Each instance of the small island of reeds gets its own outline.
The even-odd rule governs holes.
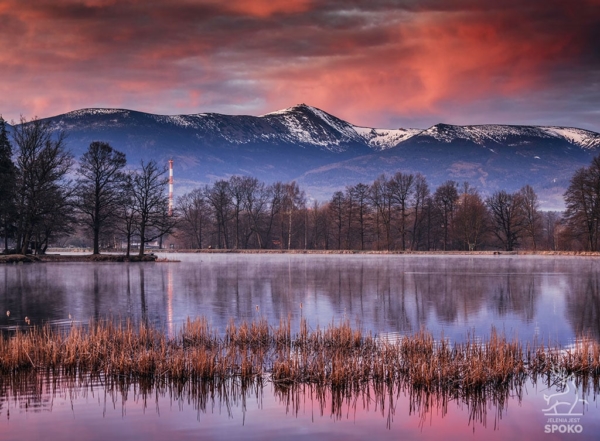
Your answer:
[[[310,330],[306,320],[302,319],[297,333],[292,333],[291,320],[282,320],[278,326],[270,326],[265,319],[237,324],[232,320],[222,334],[213,328],[205,317],[186,322],[175,336],[169,337],[161,330],[145,325],[108,321],[74,324],[66,329],[55,329],[48,325],[20,330],[5,331],[0,341],[0,376],[6,377],[31,372],[59,375],[98,375],[118,381],[176,385],[196,381],[222,383],[236,378],[243,383],[270,381],[278,387],[306,384],[351,391],[380,385],[406,387],[427,393],[449,395],[455,397],[484,394],[496,394],[519,387],[527,380],[540,378],[547,384],[554,383],[559,372],[570,376],[578,384],[598,392],[600,376],[600,343],[582,337],[570,348],[549,347],[542,344],[525,343],[509,338],[493,329],[486,340],[468,336],[464,342],[452,343],[442,338],[438,340],[425,331],[392,340],[372,335],[350,325],[348,321]]]

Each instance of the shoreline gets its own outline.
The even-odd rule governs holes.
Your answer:
[[[157,254],[253,254],[259,255],[263,254],[270,255],[274,254],[309,255],[391,255],[432,256],[526,256],[571,257],[600,257],[600,252],[576,251],[537,251],[529,250],[507,251],[399,251],[323,250],[235,249],[179,249],[175,250],[169,249],[155,250],[141,257],[134,255],[127,257],[123,254],[102,254],[94,255],[85,250],[55,249],[50,250],[49,254],[39,255],[23,255],[19,254],[7,255],[0,255],[0,264],[42,263],[48,262],[160,262],[165,260],[158,258]],[[74,254],[60,254],[66,252]]]
[[[350,255],[405,255],[428,256],[488,256],[499,255],[522,256],[529,255],[552,256],[577,256],[600,257],[600,252],[578,251],[537,251],[529,250],[507,251],[419,251],[406,250],[404,251],[396,250],[389,251],[379,250],[302,250],[293,249],[291,250],[267,249],[180,249],[176,250],[166,249],[152,250],[156,253],[160,253],[171,254],[175,253],[188,254],[295,254]]]
[[[42,255],[23,255],[19,254],[9,255],[0,255],[0,264],[15,264],[34,263],[57,262],[156,262],[157,256],[153,254],[147,254],[142,257],[135,255],[127,257],[123,254],[103,254],[95,255],[91,254],[73,255],[64,255],[51,253]]]

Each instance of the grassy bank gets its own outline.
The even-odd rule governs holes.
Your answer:
[[[186,254],[265,254],[269,255],[278,254],[288,254],[299,255],[303,254],[318,255],[403,255],[426,256],[490,256],[499,255],[522,256],[534,255],[543,256],[568,256],[591,257],[600,257],[600,252],[542,251],[513,251],[509,252],[503,251],[370,251],[348,250],[279,250],[271,249],[267,250],[251,249],[191,249],[165,250],[156,250],[157,254],[181,253]],[[128,257],[122,254],[102,254],[98,255],[86,254],[60,254],[60,250],[54,249],[52,254],[40,255],[0,255],[0,264],[10,264],[44,262],[153,262],[157,261],[164,262],[178,261],[167,258],[158,258],[153,254],[147,254],[142,257],[135,255]]]
[[[271,249],[162,249],[154,251],[159,254],[168,253],[182,253],[186,254],[191,253],[214,254],[304,254],[327,255],[404,255],[427,256],[483,256],[506,255],[515,256],[519,255],[560,256],[579,256],[600,257],[600,252],[576,251],[536,251],[530,250],[508,251],[418,251],[405,250],[405,251],[394,250],[390,251],[379,250],[381,251],[367,250],[363,251],[359,250],[303,250],[293,249],[289,250]]]
[[[37,256],[27,255],[13,254],[11,255],[0,255],[0,264],[8,264],[29,263],[38,262],[41,260]]]
[[[44,326],[6,334],[0,340],[0,375],[13,375],[26,372],[50,372],[54,374],[100,374],[107,378],[131,381],[182,383],[189,381],[211,381],[222,382],[237,378],[243,382],[270,381],[281,387],[303,384],[323,386],[344,390],[352,390],[368,384],[406,385],[422,391],[460,396],[494,392],[522,385],[528,378],[543,377],[547,383],[555,382],[558,373],[572,375],[572,380],[598,391],[600,375],[600,345],[595,341],[581,339],[568,350],[524,343],[510,339],[492,330],[490,337],[483,341],[468,337],[464,343],[452,344],[444,340],[438,341],[425,331],[393,341],[378,338],[352,327],[347,322],[309,331],[306,320],[302,320],[298,331],[293,334],[289,318],[273,328],[263,319],[249,323],[230,323],[222,335],[203,318],[187,322],[176,336],[169,338],[160,330],[142,325],[134,327],[130,322],[120,325],[111,322],[91,323],[87,326],[73,325],[67,332]]]

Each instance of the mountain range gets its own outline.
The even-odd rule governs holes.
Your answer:
[[[312,199],[327,200],[337,190],[359,182],[369,184],[382,173],[392,174],[398,171],[423,174],[433,189],[449,178],[459,182],[468,181],[486,196],[499,189],[514,191],[526,184],[532,185],[540,197],[543,209],[562,209],[562,196],[575,170],[588,164],[600,149],[600,134],[577,128],[545,126],[483,125],[461,126],[438,124],[426,129],[381,129],[356,126],[314,107],[302,104],[260,116],[239,116],[210,113],[168,116],[117,109],[83,109],[45,119],[53,129],[64,129],[68,134],[68,145],[76,158],[81,157],[91,141],[105,141],[126,154],[129,165],[138,165],[139,161],[153,159],[165,164],[171,157],[174,161],[176,194],[182,194],[197,186],[234,175],[252,175],[266,182],[296,180]]]

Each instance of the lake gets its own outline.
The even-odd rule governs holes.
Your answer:
[[[150,263],[53,263],[0,266],[0,328],[6,332],[31,325],[47,323],[59,327],[95,319],[129,320],[148,323],[173,336],[188,317],[205,316],[216,329],[223,330],[232,318],[238,321],[265,318],[274,326],[290,316],[293,330],[304,317],[312,329],[349,319],[351,324],[389,340],[426,329],[436,337],[461,342],[469,335],[485,339],[493,328],[524,341],[546,342],[567,347],[581,334],[600,341],[600,260],[592,257],[494,256],[338,255],[168,254],[168,258],[182,262]],[[504,397],[485,397],[484,406],[455,399],[412,396],[410,390],[363,391],[351,397],[339,397],[332,391],[319,391],[306,387],[281,390],[269,382],[251,387],[233,384],[226,390],[204,392],[135,385],[108,386],[103,378],[53,379],[39,373],[32,378],[0,382],[0,439],[31,439],[42,434],[49,439],[206,439],[278,439],[282,438],[341,439],[465,439],[506,439],[518,436],[530,439],[597,439],[600,421],[596,395],[567,382],[565,387],[532,382],[523,390],[512,390]],[[551,415],[543,395],[557,395],[577,404],[567,417]],[[564,429],[582,433],[560,433]]]

